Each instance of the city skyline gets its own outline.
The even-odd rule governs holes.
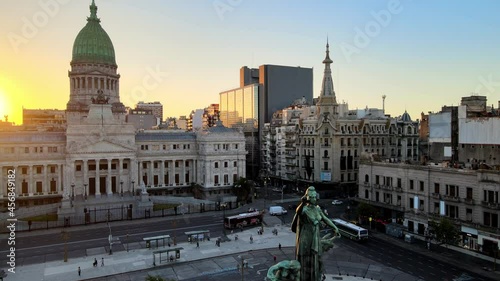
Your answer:
[[[457,105],[462,97],[474,93],[486,96],[489,104],[498,105],[500,86],[500,57],[496,48],[500,40],[494,29],[500,22],[494,13],[500,5],[494,1],[456,3],[451,1],[372,1],[368,2],[320,1],[313,4],[303,1],[288,1],[286,5],[279,1],[214,0],[208,1],[168,1],[96,0],[97,14],[114,45],[120,78],[120,99],[127,106],[133,106],[140,101],[160,101],[164,106],[164,118],[188,115],[193,110],[219,102],[219,93],[239,86],[239,67],[257,67],[264,64],[314,67],[313,96],[318,98],[321,84],[325,47],[328,36],[335,91],[339,102],[348,102],[351,109],[369,107],[382,108],[382,94],[387,96],[385,103],[386,113],[396,116],[407,110],[414,120],[420,118],[420,112],[437,111],[444,105]],[[0,48],[0,116],[9,115],[9,120],[21,124],[23,108],[65,109],[69,96],[69,80],[67,76],[73,43],[78,32],[85,26],[91,0],[80,1],[60,0],[24,1],[3,0]]]

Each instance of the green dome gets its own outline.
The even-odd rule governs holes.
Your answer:
[[[73,47],[72,59],[71,63],[93,63],[113,65],[116,66],[115,54],[112,42],[105,30],[101,27],[100,22],[96,15],[97,11],[97,7],[93,0],[90,6],[91,15],[87,19],[87,23],[83,29],[78,34],[74,42]]]

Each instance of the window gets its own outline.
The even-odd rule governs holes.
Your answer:
[[[424,189],[424,181],[419,181],[420,191],[422,191],[423,193]]]
[[[154,164],[154,169],[157,169],[158,167],[158,162],[154,162],[153,166]]]
[[[367,174],[365,174],[365,182],[368,183],[369,181],[369,175]]]
[[[42,193],[42,182],[38,181],[36,183],[36,192],[38,193]]]
[[[238,150],[238,144],[234,144],[235,151],[236,150]]]
[[[485,212],[484,211],[483,216],[484,225],[492,227],[498,227],[498,213],[493,213]]]
[[[25,153],[29,153],[29,147],[25,147],[24,152]]]
[[[144,170],[145,169],[147,168],[147,162],[143,162],[142,165]]]
[[[123,163],[122,168],[123,170],[127,170],[128,168],[128,163]]]
[[[80,165],[76,165],[76,171],[81,171],[82,169],[81,170],[82,166]]]
[[[175,167],[178,168],[179,166],[179,162],[181,161],[175,161]]]
[[[219,168],[219,163],[217,162],[214,163],[214,168]]]
[[[440,184],[438,183],[434,183],[434,193],[439,194],[440,192]]]
[[[223,150],[229,150],[229,144],[223,144]]]
[[[412,209],[414,208],[414,198],[409,198],[409,208]]]
[[[409,185],[410,190],[413,190],[414,188],[414,181],[412,180],[410,180]]]
[[[234,161],[233,163],[233,167],[237,167],[237,161]]]
[[[402,187],[402,182],[401,178],[397,178],[397,187],[400,188]]]
[[[219,185],[219,177],[220,176],[216,175],[214,177],[214,183],[215,185]]]
[[[365,190],[365,199],[368,199],[369,198],[369,194],[368,190]]]
[[[459,195],[459,187],[455,185],[446,185],[446,195],[450,196],[451,197],[458,197]]]
[[[324,170],[328,170],[328,162],[324,162]]]
[[[470,187],[465,188],[467,189],[466,194],[466,199],[472,199],[473,195],[473,189]]]
[[[21,170],[21,173],[24,175],[28,174],[27,173],[27,168],[23,167]]]
[[[42,168],[43,167],[40,166],[36,167],[36,172],[37,174],[41,174],[42,172]]]
[[[376,180],[375,184],[378,184],[376,185],[380,184],[379,180],[380,182],[379,175],[376,175]]]
[[[224,163],[224,167],[227,168],[228,166],[228,162],[226,160]]]
[[[56,171],[56,167],[54,166],[50,166],[50,173],[55,173]]]

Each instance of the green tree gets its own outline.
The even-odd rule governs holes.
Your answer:
[[[246,203],[251,197],[253,192],[254,185],[253,181],[249,180],[245,178],[241,177],[234,183],[233,192],[238,199],[236,200],[241,201],[242,201]]]
[[[356,215],[359,217],[377,217],[378,215],[378,210],[374,206],[364,203],[360,203],[357,208],[356,211]]]
[[[436,240],[441,243],[447,245],[456,245],[460,239],[459,232],[453,222],[448,219],[443,217],[438,223],[434,221],[430,221],[431,230],[433,233]]]
[[[194,195],[192,196],[197,199],[204,199],[204,195],[203,188],[202,186],[194,182],[192,182],[189,188],[189,192]]]

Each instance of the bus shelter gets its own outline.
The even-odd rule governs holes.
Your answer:
[[[147,237],[143,238],[143,241],[146,241],[146,248],[151,248],[151,242],[156,242],[152,244],[157,246],[155,247],[152,248],[158,248],[159,244],[159,240],[163,242],[163,248],[165,245],[165,241],[166,239],[169,247],[170,245],[170,235],[160,235],[162,236]]]
[[[158,260],[160,265],[163,261],[172,262],[177,260],[180,259],[180,251],[184,249],[182,247],[178,247],[176,248],[161,250],[153,251],[153,266],[156,266],[156,260],[157,254],[159,258]],[[163,258],[162,256],[163,253]]]
[[[188,242],[193,243],[199,241],[203,241],[207,240],[210,241],[210,231],[208,230],[203,230],[199,231],[195,231],[185,232],[185,236],[186,234],[188,237]]]

